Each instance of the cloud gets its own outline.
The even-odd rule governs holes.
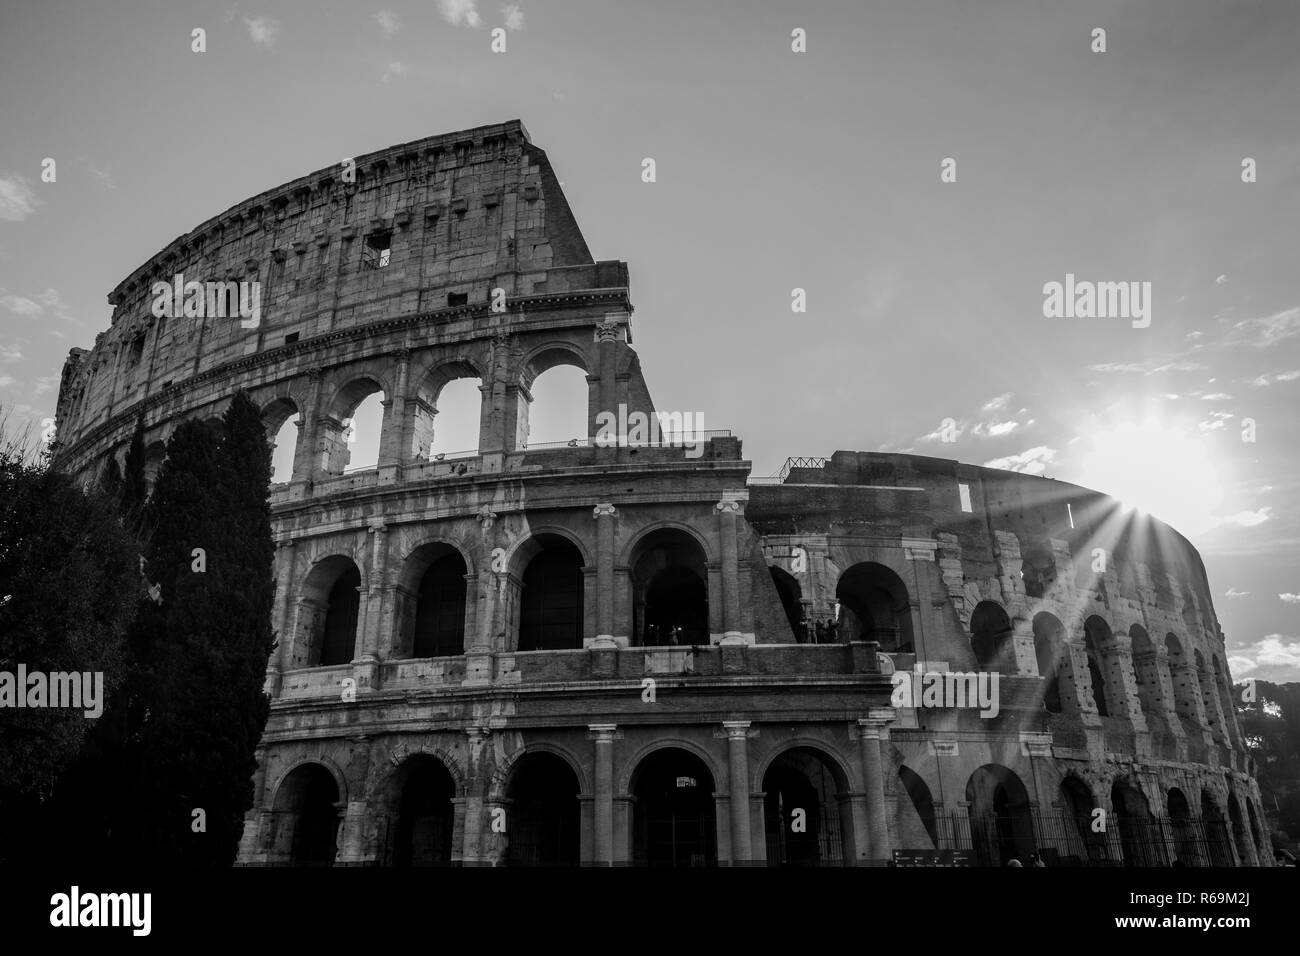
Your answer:
[[[31,215],[42,202],[34,193],[31,187],[31,181],[25,177],[17,174],[0,175],[0,220],[21,221]]]
[[[0,375],[0,388],[7,388],[15,384],[16,380],[12,376],[4,375]]]
[[[512,31],[523,30],[525,20],[524,15],[518,4],[503,4],[500,9],[506,28]]]
[[[981,406],[981,411],[985,413],[1003,409],[1007,407],[1012,396],[1012,392],[1006,392],[989,400]]]
[[[1000,437],[1010,433],[1022,426],[1020,422],[1011,420],[999,422],[993,421],[977,423],[971,430],[974,435],[993,437]],[[1031,419],[1027,424],[1033,424]]]
[[[1233,397],[1229,394],[1216,392],[1216,393],[1205,394],[1201,396],[1201,400],[1229,400]]]
[[[1249,596],[1250,592],[1245,591],[1241,591],[1235,588],[1230,588],[1224,595],[1229,599],[1237,599],[1242,597]]]
[[[381,77],[381,82],[386,84],[390,83],[393,77],[402,77],[410,74],[411,70],[409,65],[401,61],[396,61],[389,64]]]
[[[1275,383],[1292,381],[1300,378],[1300,369],[1287,372],[1261,375],[1256,378],[1250,383],[1252,387],[1266,387]]]
[[[1198,363],[1190,361],[1172,361],[1156,359],[1151,359],[1143,362],[1131,363],[1106,363],[1088,366],[1089,370],[1103,372],[1128,372],[1149,375],[1167,372],[1189,372],[1201,370],[1205,367]]]
[[[1033,475],[1042,475],[1048,465],[1055,462],[1056,450],[1046,446],[1037,446],[1018,454],[995,459],[985,462],[983,466]]]
[[[258,46],[269,48],[273,46],[280,32],[280,25],[278,21],[268,17],[258,16],[243,18],[251,39]]]
[[[50,375],[38,379],[33,390],[33,395],[38,396],[53,392],[59,383],[61,375]]]
[[[1268,316],[1245,320],[1237,323],[1232,327],[1224,341],[1229,344],[1248,344],[1260,348],[1269,347],[1287,338],[1300,334],[1300,306],[1278,312]]]
[[[18,315],[31,315],[40,313],[42,309],[41,305],[26,297],[9,294],[0,296],[0,306]]]
[[[22,353],[17,345],[10,345],[0,344],[0,362],[17,362],[22,360]]]
[[[1270,519],[1271,507],[1266,507],[1253,511],[1242,511],[1230,516],[1225,517],[1219,520],[1218,524],[1224,526],[1254,527]]]
[[[397,14],[390,10],[381,10],[375,15],[375,19],[385,36],[391,37],[401,31],[401,23]]]
[[[441,14],[446,21],[454,26],[468,26],[474,28],[482,26],[482,20],[476,9],[477,0],[437,0],[437,5]]]
[[[1225,284],[1228,280],[1227,274],[1221,274],[1214,280],[1216,284],[1220,285]]]
[[[1300,668],[1300,638],[1278,634],[1271,634],[1258,641],[1241,648],[1234,649],[1234,655],[1228,659],[1230,667],[1238,676],[1263,668],[1289,669]]]
[[[1300,604],[1300,594],[1294,593],[1281,593],[1277,596],[1285,603],[1290,604]]]

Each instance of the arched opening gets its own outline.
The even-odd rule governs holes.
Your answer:
[[[1204,866],[1206,861],[1202,853],[1202,839],[1199,835],[1189,802],[1181,789],[1174,787],[1167,792],[1167,810],[1173,834],[1173,845],[1174,861],[1187,866]]]
[[[329,413],[323,417],[320,424],[322,447],[322,471],[328,475],[337,475],[372,468],[377,466],[383,425],[385,395],[377,381],[370,378],[360,378],[341,388],[329,406]]]
[[[1201,798],[1201,814],[1202,826],[1205,832],[1211,865],[1215,867],[1229,867],[1235,865],[1226,822],[1221,809],[1208,790],[1203,790]]]
[[[873,562],[862,562],[852,566],[841,574],[836,586],[836,597],[840,606],[837,640],[841,642],[856,641],[877,641],[884,652],[913,653],[913,634],[909,594],[901,578],[891,569]]]
[[[1251,846],[1244,820],[1239,803],[1235,795],[1230,793],[1228,799],[1228,816],[1230,823],[1233,841],[1237,856],[1240,865],[1249,865],[1252,857]]]
[[[976,606],[970,617],[971,645],[980,671],[995,671],[1001,673],[1016,673],[1012,622],[1001,605],[991,601],[983,601]]]
[[[1039,673],[1043,681],[1043,704],[1048,713],[1061,713],[1063,709],[1061,690],[1061,679],[1063,674],[1068,676],[1069,658],[1064,638],[1064,627],[1056,616],[1047,612],[1039,612],[1033,619],[1034,648]]]
[[[354,656],[360,601],[359,589],[361,582],[359,570],[351,558],[335,554],[315,564],[305,581],[299,609],[299,640],[294,648],[292,667],[332,666],[350,663]]]
[[[714,796],[715,784],[709,769],[699,757],[679,748],[665,748],[649,754],[636,769],[629,789],[635,799],[633,860],[637,865],[684,867],[712,866],[717,864]],[[746,789],[748,785],[741,783],[739,789]]]
[[[1207,668],[1201,651],[1198,649],[1194,651],[1194,662],[1203,703],[1205,716],[1214,738],[1222,740],[1223,728],[1220,718],[1219,709],[1216,705],[1217,699],[1217,690],[1213,677]]]
[[[1040,600],[1047,594],[1055,583],[1057,571],[1054,557],[1050,549],[1042,544],[1035,543],[1022,546],[1022,564],[1021,575],[1027,597]]]
[[[1156,718],[1160,715],[1162,704],[1162,690],[1158,665],[1154,646],[1146,630],[1141,625],[1133,624],[1129,630],[1134,676],[1141,709],[1145,715]]]
[[[923,778],[909,767],[901,766],[899,770],[899,779],[930,840],[931,847],[919,847],[925,849],[939,848],[939,840],[936,813],[931,793]]]
[[[1118,831],[1123,864],[1127,866],[1162,866],[1167,865],[1163,832],[1152,818],[1147,798],[1135,785],[1118,780],[1113,783],[1111,791],[1112,815],[1114,819],[1114,829]]]
[[[841,794],[848,790],[833,763],[815,749],[801,747],[783,752],[769,766],[763,777],[764,809],[767,861],[770,866],[840,866],[852,859],[843,839],[852,823],[843,819]]]
[[[339,819],[340,795],[335,777],[321,764],[304,764],[294,769],[282,782],[273,801],[271,849],[271,860],[297,866],[331,866],[334,860]]]
[[[531,397],[526,410],[525,433],[527,446],[532,448],[553,443],[566,444],[574,439],[585,445],[588,429],[588,399],[589,387],[584,369],[573,364],[554,364],[537,374],[529,389]],[[572,353],[557,350],[545,354],[556,362],[570,362],[574,360]]]
[[[1066,818],[1066,847],[1068,854],[1062,852],[1062,862],[1077,865],[1105,865],[1108,861],[1104,834],[1094,831],[1096,803],[1090,788],[1076,776],[1066,776],[1059,786],[1061,806]]]
[[[263,425],[272,442],[272,483],[284,483],[292,480],[300,425],[302,420],[296,405],[290,399],[278,399],[267,406],[262,413]]]
[[[582,554],[573,543],[558,535],[540,535],[533,539],[533,546],[538,549],[528,561],[522,576],[522,592],[518,647],[519,651],[581,649],[583,644],[584,579]]]
[[[452,841],[454,826],[454,802],[456,788],[454,779],[442,762],[432,756],[421,754],[408,758],[395,773],[389,787],[385,814],[386,832],[384,859],[387,865],[398,867],[446,866],[452,864]]]
[[[805,643],[807,639],[807,624],[805,619],[800,585],[793,575],[778,566],[770,566],[769,570],[791,630],[798,643]]]
[[[1265,846],[1262,839],[1262,834],[1257,813],[1253,801],[1247,799],[1246,803],[1252,840],[1258,856],[1261,860],[1265,859],[1267,855]]]
[[[635,643],[643,645],[707,645],[710,641],[706,561],[704,550],[692,535],[678,529],[660,529],[649,534],[638,543],[631,564]]]
[[[512,770],[507,790],[506,813],[507,864],[517,866],[577,866],[580,858],[580,833],[579,782],[571,767],[561,758],[553,754],[538,752],[523,755]]]
[[[1100,716],[1107,717],[1111,714],[1109,691],[1106,680],[1103,654],[1111,639],[1110,629],[1102,619],[1092,615],[1085,623],[1085,648],[1088,664],[1092,698]]]
[[[457,549],[445,543],[429,543],[419,547],[407,558],[399,587],[398,655],[417,658],[463,655],[467,591],[467,569],[464,559]]]
[[[470,457],[478,454],[483,400],[482,380],[475,368],[466,362],[456,362],[440,366],[426,374],[417,390],[411,440],[406,452],[409,457],[431,460],[443,458]]]
[[[1024,866],[1036,851],[1032,815],[1027,791],[1018,776],[1008,768],[995,764],[987,764],[975,770],[967,783],[966,790],[973,848],[980,866],[1005,866],[1014,856]]]
[[[1195,696],[1194,687],[1189,676],[1186,658],[1180,640],[1172,633],[1167,633],[1165,640],[1176,713],[1181,717],[1192,719],[1195,715]]]
[[[1219,699],[1220,707],[1225,722],[1223,730],[1225,737],[1230,736],[1235,726],[1235,710],[1230,683],[1227,677],[1226,670],[1217,655],[1213,654],[1211,658],[1214,686]]]

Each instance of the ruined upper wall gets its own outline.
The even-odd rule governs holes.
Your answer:
[[[521,122],[513,121],[424,139],[354,158],[354,178],[340,162],[243,201],[175,240],[126,278],[108,297],[114,308],[111,328],[97,336],[93,349],[68,356],[58,406],[59,433],[80,432],[150,394],[215,366],[300,340],[395,317],[460,307],[483,309],[496,287],[512,298],[626,282],[626,269],[597,267],[544,152],[532,144]],[[155,317],[155,282],[171,283],[178,274],[187,282],[258,282],[260,293],[258,326],[225,317]],[[386,266],[374,267],[380,247],[389,248]]]

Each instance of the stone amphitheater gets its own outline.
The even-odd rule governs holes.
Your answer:
[[[275,649],[265,684],[272,701],[239,858],[242,865],[1006,865],[1271,865],[1272,855],[1251,760],[1235,716],[1224,644],[1200,556],[1180,534],[1097,493],[1068,483],[926,457],[838,451],[828,459],[789,459],[778,477],[757,480],[729,430],[600,440],[601,413],[657,413],[634,348],[627,263],[593,260],[547,156],[515,121],[406,143],[310,174],[245,201],[171,242],[111,292],[112,326],[66,360],[58,401],[55,465],[91,481],[125,451],[138,415],[146,422],[151,475],[179,421],[216,418],[240,387],[263,406],[268,434],[293,463],[270,490],[276,543]],[[582,370],[587,384],[587,436],[552,444],[528,444],[535,380],[562,365]],[[259,284],[261,322],[156,315],[154,284],[193,280]],[[478,448],[462,455],[434,454],[440,395],[461,378],[479,386]],[[377,396],[383,416],[374,467],[352,467],[348,426],[358,406]],[[952,695],[968,674],[997,690],[997,707],[981,709]]]

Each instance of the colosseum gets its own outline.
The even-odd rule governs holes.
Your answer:
[[[1006,865],[1271,865],[1272,855],[1251,760],[1234,713],[1224,642],[1199,554],[1174,530],[1074,484],[922,456],[838,451],[828,458],[790,458],[778,476],[756,479],[730,431],[691,432],[675,420],[647,435],[602,432],[603,413],[659,419],[634,348],[628,264],[594,260],[545,154],[517,121],[412,141],[313,173],[246,200],[170,243],[111,292],[112,326],[66,360],[59,394],[55,464],[90,481],[126,449],[137,417],[144,416],[153,474],[179,421],[216,418],[240,387],[261,404],[268,433],[292,464],[272,487],[278,643],[266,673],[272,704],[238,861],[243,865]],[[153,285],[179,275],[205,282],[258,282],[261,320],[155,316]],[[529,444],[534,382],[560,365],[586,374],[587,432],[571,441]],[[478,449],[436,455],[440,395],[462,378],[478,386]],[[375,464],[352,466],[348,423],[366,400],[382,403]]]

